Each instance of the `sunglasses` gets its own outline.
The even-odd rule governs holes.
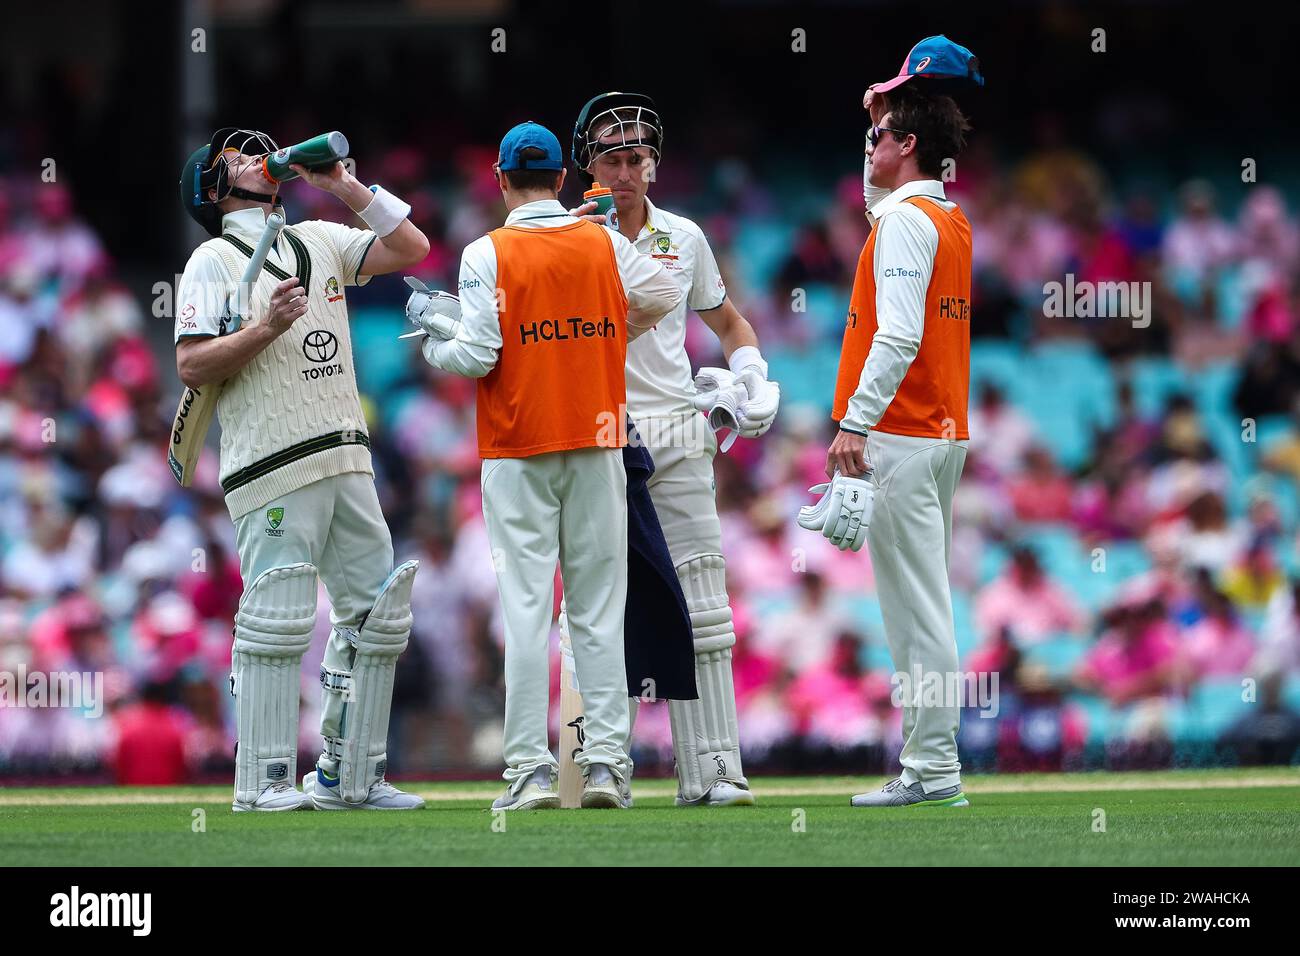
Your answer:
[[[902,135],[909,135],[910,131],[906,131],[894,128],[881,126],[872,126],[867,135],[868,141],[873,148],[875,148],[880,138],[880,134],[884,132],[890,132]]]

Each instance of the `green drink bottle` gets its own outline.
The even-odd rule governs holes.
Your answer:
[[[327,167],[348,156],[350,148],[347,138],[340,132],[335,131],[318,135],[298,144],[277,151],[264,158],[264,172],[269,179],[277,183],[282,183],[298,177],[298,173],[288,167],[292,164],[300,164],[310,169]]]

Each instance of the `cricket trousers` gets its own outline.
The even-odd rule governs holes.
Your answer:
[[[655,469],[647,485],[674,565],[679,567],[695,557],[722,554],[721,527],[717,511],[713,461],[717,451],[717,442],[703,414],[692,410],[681,414],[647,417],[635,421],[638,433],[651,455]]]
[[[956,744],[961,702],[917,694],[927,682],[938,681],[940,690],[960,685],[948,567],[952,535],[952,500],[965,460],[968,442],[896,435],[872,430],[867,437],[866,457],[874,469],[872,478],[877,488],[867,539],[888,643],[897,674],[907,675],[901,686],[914,692],[903,697],[902,779],[907,786],[919,781],[927,792],[960,784],[960,765]]]
[[[335,627],[359,629],[393,567],[394,549],[370,473],[352,472],[321,479],[282,496],[234,520],[243,581],[248,588],[263,571],[305,562],[316,566],[331,602],[331,622]]]
[[[574,760],[581,769],[602,762],[624,779],[629,771],[626,750],[628,719],[623,633],[627,587],[627,526],[626,477],[620,448],[585,448],[526,457],[483,460],[481,479],[484,515],[495,568],[504,623],[506,701],[504,739],[505,778],[515,791],[541,765],[559,770],[548,744],[548,715],[550,683],[549,638],[554,612],[554,576],[558,560],[563,580],[567,623],[585,715],[585,746]]]

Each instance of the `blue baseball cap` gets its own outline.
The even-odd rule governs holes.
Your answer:
[[[501,141],[499,152],[499,167],[503,172],[529,169],[558,171],[565,168],[559,140],[550,130],[532,120],[518,125],[509,130]],[[543,151],[545,156],[539,159],[523,159],[520,154],[528,147],[534,147]]]
[[[954,42],[942,35],[936,35],[921,40],[909,51],[897,76],[885,82],[871,85],[874,92],[885,92],[898,86],[916,76],[937,79],[968,79],[980,86],[984,86],[984,80],[980,72],[978,59],[969,49]]]

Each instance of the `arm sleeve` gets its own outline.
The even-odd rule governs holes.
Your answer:
[[[694,265],[694,275],[687,302],[689,308],[698,312],[711,310],[720,307],[727,297],[726,288],[715,257],[707,240],[701,232],[696,232],[697,250]]]
[[[227,317],[229,296],[234,289],[226,269],[214,255],[200,249],[193,254],[187,263],[176,291],[174,341],[189,337],[213,337],[221,334],[223,320]]]
[[[610,234],[621,279],[628,299],[629,309],[654,315],[656,320],[671,312],[682,299],[682,293],[677,283],[658,261],[638,252],[632,244],[622,235],[611,230]]]
[[[924,329],[924,307],[938,245],[937,230],[924,213],[909,204],[902,204],[878,222],[873,268],[876,285],[877,329],[855,393],[850,399],[841,426],[847,430],[864,433],[878,422],[892,401],[919,349]]]
[[[500,324],[495,293],[497,267],[495,249],[489,237],[483,236],[467,247],[462,257],[458,290],[461,304],[461,325],[456,338],[448,340],[425,339],[422,346],[425,358],[433,366],[449,372],[474,378],[486,376],[497,363],[502,343]]]
[[[868,221],[874,225],[875,221],[870,211],[874,206],[888,196],[892,192],[888,188],[872,186],[870,180],[872,166],[870,158],[864,155],[864,172],[863,176],[864,188],[864,202]]]
[[[359,271],[364,263],[366,256],[377,237],[373,231],[346,226],[335,222],[320,221],[319,225],[337,250],[342,274],[339,278],[345,286],[365,286],[372,277],[359,275]]]

